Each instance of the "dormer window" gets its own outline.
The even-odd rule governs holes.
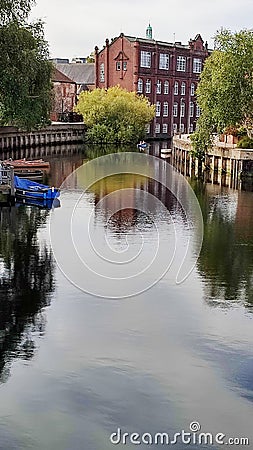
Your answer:
[[[122,62],[118,61],[116,63],[116,70],[119,71],[121,70],[121,63]]]

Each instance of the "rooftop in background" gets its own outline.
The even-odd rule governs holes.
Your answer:
[[[54,67],[53,71],[52,80],[53,82],[70,83],[75,83],[75,81],[74,81],[68,77],[63,73],[55,67]]]
[[[68,64],[56,64],[56,68],[61,72],[66,75],[66,76],[80,85],[94,85],[95,83],[95,72],[94,63],[70,63]]]

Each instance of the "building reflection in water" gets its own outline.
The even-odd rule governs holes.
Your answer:
[[[21,207],[1,208],[0,213],[0,270],[1,274],[0,289],[0,381],[3,382],[8,378],[12,359],[16,358],[29,359],[34,355],[35,349],[34,334],[43,334],[45,327],[45,317],[42,309],[50,304],[51,295],[54,289],[54,266],[52,254],[46,243],[40,243],[37,235],[39,228],[44,225],[49,212],[35,207],[19,206]]]

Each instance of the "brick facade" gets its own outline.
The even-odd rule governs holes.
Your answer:
[[[110,44],[107,38],[104,48],[100,51],[95,47],[95,86],[101,88],[107,88],[118,84],[130,91],[135,91],[148,97],[151,103],[157,105],[156,117],[150,125],[148,134],[150,137],[169,138],[176,132],[190,133],[194,131],[199,111],[196,102],[195,92],[204,61],[210,52],[199,34],[194,39],[189,41],[188,45],[183,45],[179,42],[172,43],[157,41],[151,38],[135,38],[121,33],[119,37],[112,39]]]

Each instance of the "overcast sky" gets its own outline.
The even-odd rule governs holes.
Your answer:
[[[100,49],[103,45],[106,37],[110,38],[117,36],[122,32],[129,35],[141,37],[145,37],[145,31],[149,21],[153,28],[153,37],[158,40],[174,42],[174,32],[176,40],[186,43],[199,32],[204,40],[208,40],[209,48],[213,47],[212,37],[216,31],[222,27],[228,28],[234,31],[253,27],[253,0],[181,0],[177,1],[161,0],[75,0],[37,0],[37,6],[33,8],[32,18],[41,18],[45,23],[45,37],[49,41],[51,57],[79,57],[86,56],[92,52],[96,44]]]

